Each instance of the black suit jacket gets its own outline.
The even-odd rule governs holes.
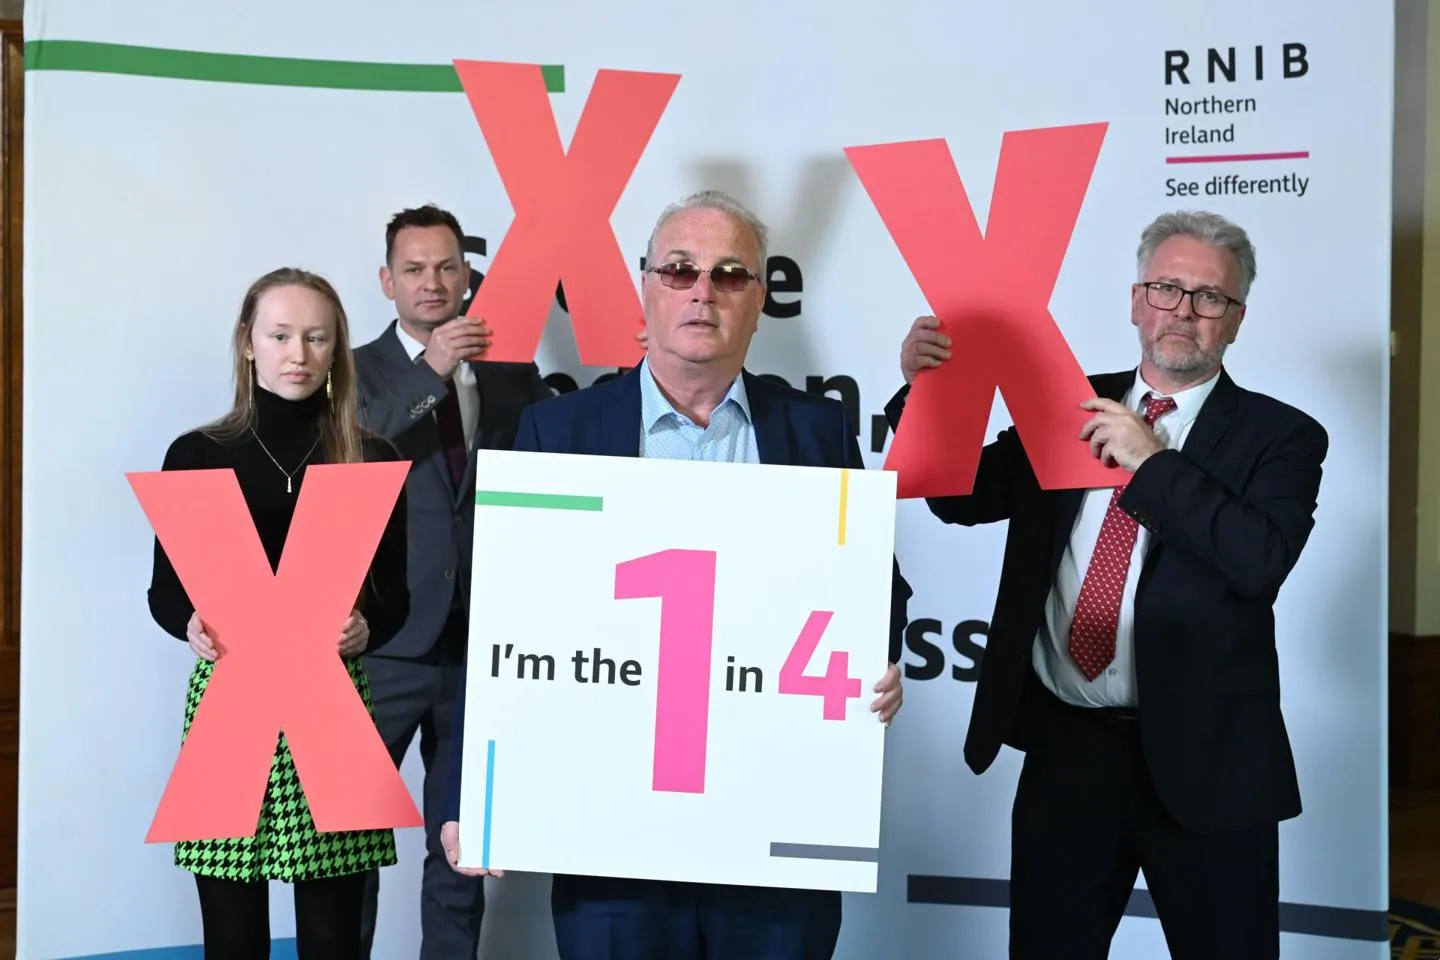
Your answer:
[[[354,350],[359,396],[359,423],[368,430],[392,441],[403,459],[413,462],[406,481],[409,522],[408,580],[411,598],[410,615],[402,631],[377,656],[423,658],[439,639],[456,598],[468,610],[473,537],[475,456],[471,456],[459,488],[451,480],[433,410],[446,393],[446,384],[425,361],[412,361],[396,333],[394,320],[380,336]],[[533,402],[554,396],[533,363],[471,362],[481,403],[472,443],[473,449],[510,449],[523,410]]]
[[[1226,831],[1297,816],[1301,810],[1296,770],[1281,707],[1273,606],[1312,529],[1328,435],[1319,423],[1294,407],[1239,387],[1223,370],[1181,449],[1158,452],[1145,461],[1130,479],[1119,505],[1152,534],[1135,595],[1134,637],[1141,737],[1152,781],[1168,811],[1185,827],[1199,831]],[[1034,712],[1025,707],[1032,651],[1056,571],[1080,508],[1084,490],[1041,491],[1013,426],[984,449],[971,495],[929,499],[930,510],[944,522],[968,525],[1009,520],[1000,582],[965,746],[966,761],[978,774],[989,768],[1003,742],[1023,751]],[[1121,401],[1136,379],[1134,370],[1090,377],[1098,396]],[[908,391],[904,387],[886,408],[892,426],[898,424]]]

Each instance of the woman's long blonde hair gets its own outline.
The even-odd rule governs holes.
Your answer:
[[[335,320],[336,338],[327,381],[330,396],[327,413],[320,422],[324,460],[329,463],[350,463],[363,461],[364,453],[357,413],[358,404],[355,369],[350,344],[348,320],[339,296],[330,282],[318,275],[298,268],[284,267],[269,272],[253,282],[244,297],[232,338],[234,401],[230,411],[202,430],[217,441],[233,441],[250,432],[255,423],[254,391],[256,387],[252,363],[246,358],[260,298],[268,291],[279,287],[300,286],[320,294],[330,305]]]

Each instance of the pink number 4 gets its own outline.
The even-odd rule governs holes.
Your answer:
[[[670,549],[616,564],[614,595],[616,599],[661,598],[661,608],[652,771],[652,790],[703,794],[705,786],[716,573],[716,552]],[[861,681],[848,676],[848,652],[831,652],[826,674],[818,676],[804,673],[833,614],[828,611],[813,611],[782,666],[778,686],[780,694],[822,697],[824,720],[844,720],[846,700],[861,697]]]
[[[861,697],[860,679],[848,677],[848,652],[832,651],[825,674],[820,676],[805,674],[806,669],[832,616],[831,611],[813,611],[810,616],[781,668],[778,689],[781,694],[818,696],[822,698],[824,720],[845,720],[845,700]]]

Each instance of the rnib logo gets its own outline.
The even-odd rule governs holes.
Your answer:
[[[1222,81],[1232,83],[1241,78],[1241,67],[1248,71],[1243,79],[1266,80],[1267,65],[1279,59],[1282,79],[1296,79],[1309,74],[1307,47],[1302,43],[1284,43],[1278,52],[1272,48],[1268,51],[1262,44],[1253,47],[1253,57],[1239,57],[1236,47],[1220,48],[1208,48],[1198,53],[1195,59],[1204,61],[1203,77],[1205,83],[1214,84]],[[1187,85],[1191,84],[1192,56],[1190,52],[1182,49],[1165,50],[1165,85],[1169,86],[1177,82]],[[1193,68],[1197,76],[1202,76],[1199,66]]]

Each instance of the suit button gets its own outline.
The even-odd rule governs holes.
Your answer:
[[[453,579],[454,575],[453,569],[447,569],[444,571],[444,575],[447,580]]]

